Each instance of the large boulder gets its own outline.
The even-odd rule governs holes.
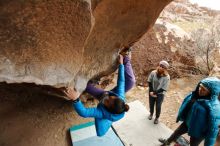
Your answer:
[[[113,70],[118,51],[121,46],[131,44],[136,41],[144,34],[145,34],[154,23],[163,9],[171,0],[141,0],[137,1],[131,0],[88,0],[84,1],[78,0],[67,0],[63,1],[59,0],[40,1],[26,0],[10,0],[5,1],[0,1],[0,82],[5,81],[9,83],[31,82],[38,84],[57,86],[74,86],[80,91],[84,90],[86,84],[89,79],[95,76],[100,75],[107,74]]]

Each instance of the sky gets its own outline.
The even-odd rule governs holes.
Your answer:
[[[219,10],[220,10],[220,0],[189,0],[193,3],[198,3],[198,5],[208,7],[212,9]]]

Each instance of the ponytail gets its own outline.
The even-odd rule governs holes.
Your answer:
[[[125,104],[124,108],[125,106],[124,111],[127,112],[128,112],[130,108],[128,104]]]

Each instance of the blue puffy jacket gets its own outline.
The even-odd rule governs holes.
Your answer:
[[[183,121],[189,123],[187,126],[188,126],[188,132],[189,136],[192,136],[196,138],[204,138],[205,140],[205,146],[214,146],[219,130],[218,125],[220,125],[220,102],[218,98],[220,94],[220,81],[218,78],[214,77],[209,77],[204,79],[199,83],[201,83],[207,88],[211,91],[211,96],[210,100],[206,99],[197,99],[193,104],[190,111],[188,116],[183,116],[184,114],[184,110],[191,99],[192,97],[192,93],[187,96],[184,100],[179,110],[177,121]]]
[[[103,136],[108,130],[111,127],[112,123],[112,122],[117,121],[122,118],[123,118],[125,113],[124,112],[120,114],[113,114],[106,110],[106,109],[102,103],[101,104],[100,102],[96,108],[85,108],[81,101],[77,101],[79,102],[73,103],[73,106],[78,114],[83,117],[87,118],[88,117],[94,117],[95,119],[95,124],[97,135],[98,136]],[[124,69],[124,65],[120,64],[119,67],[118,72],[118,76],[117,85],[114,91],[109,91],[110,93],[115,95],[125,101],[125,82]]]

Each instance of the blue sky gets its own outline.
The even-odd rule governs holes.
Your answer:
[[[220,10],[220,0],[189,0],[193,3],[197,3],[201,6],[203,6],[218,10]]]

